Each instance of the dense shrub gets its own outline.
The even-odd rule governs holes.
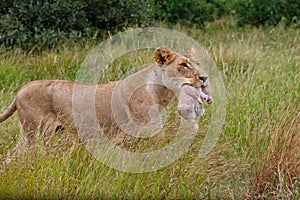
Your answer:
[[[213,4],[215,8],[215,13],[217,17],[225,16],[228,15],[232,14],[233,6],[234,6],[234,2],[231,0],[206,0],[207,2],[208,3]]]
[[[12,7],[13,3],[13,1],[11,0],[4,0],[0,1],[0,18],[1,17],[2,17],[1,15],[3,15],[7,14],[10,7]]]
[[[8,48],[20,47],[26,49],[30,49],[35,46],[44,47],[54,47],[58,42],[71,37],[75,38],[80,37],[89,36],[97,30],[112,30],[118,28],[125,27],[132,24],[139,24],[144,17],[141,13],[141,4],[136,0],[50,0],[12,0],[8,1],[4,1],[0,17],[0,43],[4,45]]]
[[[78,1],[68,0],[61,0],[53,1],[41,0],[37,1],[31,0],[14,0],[13,5],[9,8],[7,13],[1,20],[1,26],[0,33],[1,35],[0,42],[5,45],[11,47],[16,45],[25,48],[30,48],[36,44],[44,46],[54,46],[58,41],[63,39],[73,31],[84,31],[85,27],[90,26],[86,20],[85,14],[82,10],[83,6]]]
[[[248,24],[256,26],[263,25],[271,25],[276,26],[279,22],[284,21],[288,25],[289,25],[300,20],[300,0],[271,0],[267,1],[257,0],[240,0],[242,1],[237,1],[235,5],[236,17],[238,25],[244,25]]]
[[[226,0],[189,0],[185,1],[179,0],[5,0],[0,3],[0,43],[7,48],[20,47],[27,50],[36,47],[41,48],[54,46],[59,42],[68,38],[75,39],[80,39],[83,37],[89,37],[97,31],[117,30],[121,30],[134,25],[145,26],[154,25],[154,21],[164,21],[165,23],[173,25],[179,23],[186,25],[194,25],[203,26],[205,22],[213,20],[217,16],[225,15],[228,11]]]
[[[186,25],[195,25],[203,26],[205,22],[214,20],[215,15],[222,14],[226,11],[225,10],[221,3],[221,0],[188,0],[184,1],[180,0],[155,0],[153,4],[153,19],[164,21],[170,24],[174,24],[179,23]]]
[[[81,0],[84,5],[84,10],[86,14],[87,19],[91,24],[94,27],[101,29],[110,30],[125,27],[129,25],[136,24],[141,24],[146,18],[147,13],[143,13],[145,2],[136,0]]]

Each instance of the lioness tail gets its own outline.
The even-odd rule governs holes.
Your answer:
[[[6,110],[2,113],[0,115],[0,123],[4,121],[12,115],[17,109],[16,102],[16,98],[14,98],[14,99],[7,109],[8,110]]]

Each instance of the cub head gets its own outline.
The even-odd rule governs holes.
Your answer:
[[[208,75],[201,68],[198,63],[192,56],[192,49],[188,49],[185,53],[174,52],[169,50],[163,47],[158,47],[154,52],[154,56],[156,64],[161,68],[162,74],[162,81],[164,85],[175,93],[178,93],[180,89],[183,84],[189,84],[195,87],[201,87],[204,93],[208,93]]]

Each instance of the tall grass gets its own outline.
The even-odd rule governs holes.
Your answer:
[[[300,161],[299,157],[300,147],[299,143],[300,141],[299,128],[300,112],[296,113],[287,107],[282,114],[275,126],[270,137],[270,142],[264,152],[261,151],[263,163],[259,160],[254,160],[251,171],[255,176],[250,180],[251,186],[250,190],[254,196],[260,197],[269,196],[275,198],[291,198],[297,191],[299,194],[300,184]]]
[[[227,105],[226,121],[217,145],[205,158],[199,158],[198,153],[205,127],[209,124],[209,108],[205,117],[199,121],[200,129],[199,136],[187,154],[170,165],[153,173],[133,174],[116,171],[107,167],[93,158],[80,142],[76,136],[68,134],[68,130],[61,130],[51,139],[51,148],[45,149],[39,139],[33,149],[24,152],[23,156],[6,165],[5,161],[7,152],[15,146],[20,136],[19,132],[17,114],[0,125],[0,198],[89,198],[93,199],[104,198],[131,198],[135,199],[158,198],[172,199],[177,198],[215,199],[220,198],[228,199],[265,198],[300,199],[300,167],[299,114],[300,46],[299,29],[287,28],[280,26],[273,28],[236,28],[229,19],[214,22],[207,25],[205,32],[178,26],[174,28],[190,35],[206,48],[218,67],[222,74],[226,89]],[[76,73],[92,45],[81,46],[74,44],[72,48],[62,48],[37,54],[25,53],[15,51],[0,55],[0,80],[1,112],[7,107],[19,88],[28,81],[39,79],[60,79],[75,80]],[[115,79],[120,76],[119,72],[126,74],[127,66],[132,62],[139,62],[138,59],[129,60],[123,59],[109,75],[109,79]],[[176,119],[170,119],[168,130],[176,130]],[[158,140],[164,140],[163,136]]]

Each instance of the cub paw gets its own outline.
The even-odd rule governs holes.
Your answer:
[[[209,96],[206,100],[206,101],[208,104],[212,104],[213,102],[213,101],[212,97]]]

